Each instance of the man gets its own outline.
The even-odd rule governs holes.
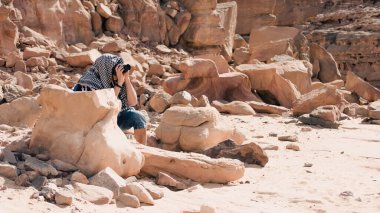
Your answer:
[[[83,75],[73,89],[75,91],[89,91],[101,89],[113,88],[116,96],[122,101],[122,108],[118,115],[117,120],[118,125],[123,131],[134,127],[134,136],[137,141],[142,144],[146,144],[147,140],[146,123],[144,116],[133,108],[138,102],[136,92],[131,83],[130,76],[133,71],[125,70],[123,65],[124,63],[122,59],[118,56],[110,54],[104,54],[95,61],[94,65],[90,67],[88,71]]]

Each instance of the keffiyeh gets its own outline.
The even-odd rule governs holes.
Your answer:
[[[110,88],[114,88],[115,85],[113,81],[113,69],[119,64],[123,64],[122,58],[118,56],[110,54],[104,54],[97,59],[93,65],[80,79],[77,83],[83,86],[88,87],[92,90],[105,89]],[[125,85],[123,85],[119,93],[118,97],[122,103],[122,109],[128,108],[127,101],[127,97]]]

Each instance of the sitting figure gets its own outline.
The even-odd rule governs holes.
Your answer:
[[[123,131],[133,127],[135,139],[142,144],[146,144],[147,139],[146,126],[146,121],[143,115],[132,107],[138,103],[136,92],[131,83],[130,76],[134,70],[130,70],[130,65],[124,65],[123,59],[118,56],[110,54],[104,54],[96,60],[94,64],[79,80],[72,90],[77,91],[89,91],[101,89],[113,88],[116,96],[122,101],[122,107],[117,118],[117,124]]]

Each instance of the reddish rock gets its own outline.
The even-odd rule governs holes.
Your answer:
[[[16,76],[17,81],[17,85],[21,86],[26,89],[31,90],[33,89],[33,81],[31,76],[22,72],[18,71],[14,73],[15,78]]]
[[[94,49],[86,52],[84,52],[71,54],[69,55],[65,58],[68,63],[72,66],[77,67],[85,67],[94,63],[97,58],[101,56],[100,52],[97,50]]]
[[[99,14],[103,17],[107,19],[111,16],[112,16],[112,12],[109,7],[103,4],[104,3],[99,3],[98,5],[97,3],[96,9]]]
[[[216,108],[219,112],[223,113],[227,113],[235,115],[255,115],[256,113],[249,104],[246,103],[241,101],[235,101],[228,103],[224,103],[214,100],[211,105]]]
[[[10,10],[6,7],[0,7],[0,56],[9,54],[9,53],[17,50],[16,44],[19,37],[19,33],[16,24],[12,22],[9,18],[9,14]]]
[[[380,99],[380,89],[378,89],[374,87],[370,84],[357,76],[353,73],[348,71],[346,81],[346,86],[345,84],[346,89],[357,94],[361,97],[369,101],[375,101],[379,99]]]
[[[316,77],[324,83],[331,82],[342,78],[336,62],[331,53],[327,52],[327,50],[317,44],[313,43],[310,46],[310,61],[313,65],[313,76]]]
[[[114,33],[120,33],[124,25],[124,22],[122,18],[118,16],[113,16],[112,14],[106,21],[106,28],[109,32],[110,31]]]
[[[51,53],[51,51],[49,50],[38,47],[26,47],[23,53],[23,59],[26,60],[32,57],[38,57],[43,56],[47,58],[49,58]]]

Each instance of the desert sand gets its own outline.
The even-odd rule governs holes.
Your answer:
[[[376,125],[361,124],[361,119],[343,120],[340,129],[326,129],[299,124],[295,118],[261,115],[253,116],[237,116],[223,115],[246,134],[247,142],[256,142],[264,148],[272,145],[278,146],[278,150],[267,150],[269,161],[264,168],[254,165],[246,165],[245,177],[228,185],[214,184],[206,184],[198,185],[186,190],[175,192],[163,187],[165,195],[162,199],[156,200],[155,206],[143,206],[139,209],[125,208],[120,208],[113,204],[98,206],[78,199],[74,199],[73,205],[64,207],[29,198],[36,190],[31,187],[26,188],[16,186],[10,181],[5,183],[6,189],[0,191],[0,212],[19,212],[27,210],[31,212],[169,212],[198,211],[201,205],[213,206],[217,212],[368,212],[380,212],[380,206],[380,127]],[[278,141],[277,137],[273,137],[274,133],[279,136],[290,135],[297,135],[299,142],[293,142],[300,147],[300,151],[289,150],[284,147],[291,142]],[[147,182],[154,182],[147,177],[138,181]],[[305,163],[312,164],[312,167],[305,167]]]

